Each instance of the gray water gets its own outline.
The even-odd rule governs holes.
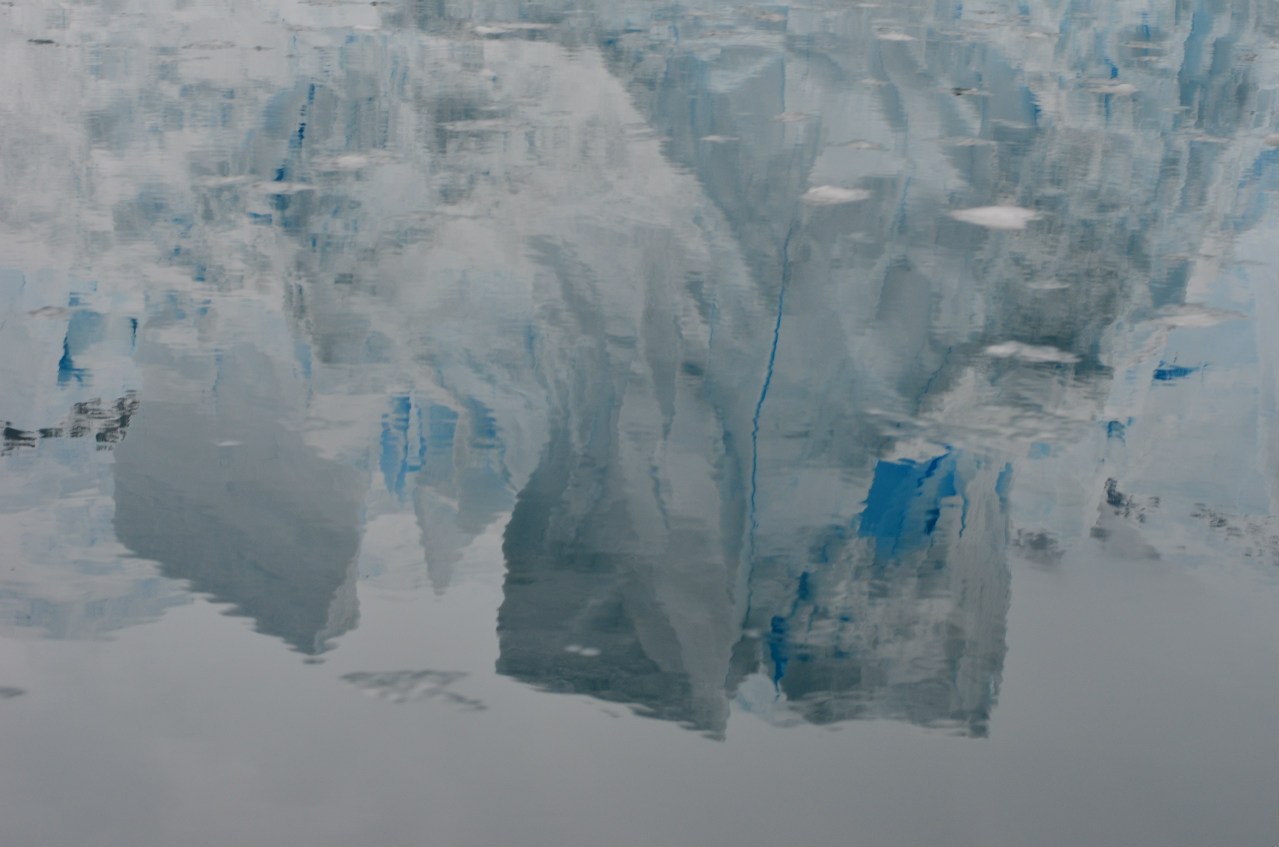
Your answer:
[[[1279,7],[1274,0],[1062,0],[777,4],[436,0],[358,2],[114,0],[63,3],[0,2],[0,845],[495,847],[852,845],[990,847],[1275,847],[1279,826]]]

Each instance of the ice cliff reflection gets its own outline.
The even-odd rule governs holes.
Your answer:
[[[24,573],[0,582],[4,620],[57,636],[90,636],[152,618],[196,591],[308,655],[330,650],[358,623],[357,582],[417,586],[418,572],[388,569],[360,551],[381,517],[412,514],[420,537],[422,579],[445,592],[474,539],[504,524],[498,672],[548,691],[585,694],[721,736],[734,706],[780,724],[884,718],[985,735],[1002,681],[1012,555],[1050,567],[1064,548],[1091,543],[1125,555],[1161,555],[1151,538],[1205,506],[1228,506],[1253,539],[1203,540],[1265,559],[1275,464],[1273,371],[1259,391],[1216,377],[1273,352],[1253,327],[1234,250],[1274,221],[1279,13],[1267,2],[963,4],[765,6],[391,2],[310,5],[267,19],[249,9],[237,23],[171,21],[145,42],[124,16],[89,6],[70,14],[51,45],[30,40],[5,67],[27,83],[3,94],[5,160],[31,205],[2,204],[4,328],[5,375],[4,510],[28,516]],[[1149,459],[1174,419],[1191,435],[1211,418],[1160,411],[1206,396],[1235,408],[1239,436],[1265,442],[1260,467],[1241,457],[1238,487],[1223,497],[1192,460],[1173,470]],[[410,677],[351,676],[397,690],[443,684],[428,670]],[[70,115],[54,131],[25,115]]]

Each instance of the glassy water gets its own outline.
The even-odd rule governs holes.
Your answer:
[[[531,847],[784,844],[1273,847],[1279,834],[1279,430],[1279,5],[1272,0],[1075,0],[774,4],[439,0],[12,3],[0,3],[0,669],[0,843],[7,845],[316,845]]]

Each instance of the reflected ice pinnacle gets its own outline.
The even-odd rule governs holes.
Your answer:
[[[222,353],[213,372],[201,374],[196,362],[145,349],[139,357],[153,373],[168,368],[183,370],[195,381],[204,376],[214,386],[209,403],[193,402],[193,398],[154,396],[135,417],[134,435],[117,449],[115,467],[115,535],[135,554],[158,562],[164,576],[188,581],[190,588],[253,618],[259,631],[281,638],[305,654],[325,651],[330,640],[354,626],[357,619],[354,561],[359,541],[359,476],[349,467],[317,457],[295,433],[275,424],[273,412],[281,413],[288,394],[271,379],[272,363],[252,348],[233,348]]]

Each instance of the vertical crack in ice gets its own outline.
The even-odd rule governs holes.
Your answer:
[[[776,357],[779,345],[785,298],[790,278],[789,244],[795,228],[795,223],[793,219],[783,242],[781,253],[781,272],[775,320],[766,370],[759,397],[753,414],[751,439],[752,451],[749,504],[750,523],[748,553],[748,571],[753,568],[755,553],[755,536],[758,525],[756,510],[758,457],[758,438],[762,411],[773,379]],[[747,611],[751,604],[747,596]]]

